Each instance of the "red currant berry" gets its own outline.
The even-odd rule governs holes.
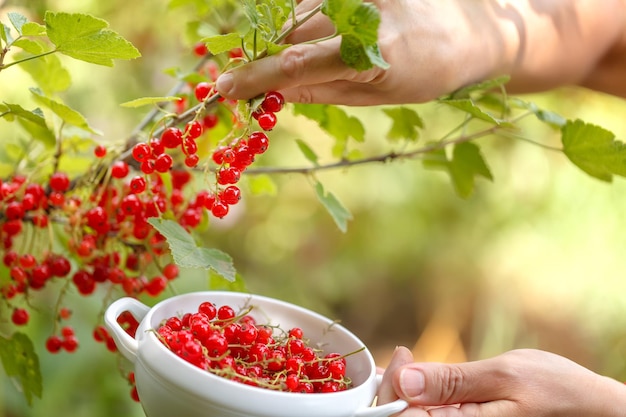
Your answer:
[[[179,146],[182,142],[183,134],[181,130],[175,127],[169,127],[163,131],[161,137],[161,141],[162,145],[166,148],[175,148]]]
[[[128,174],[129,172],[129,168],[126,162],[122,161],[118,161],[114,162],[111,168],[111,173],[112,177],[119,179],[125,178]]]
[[[271,113],[275,113],[279,112],[282,108],[284,104],[284,98],[281,93],[274,91],[268,92],[265,96],[264,100],[262,102],[261,106],[265,112]]]
[[[218,125],[219,120],[218,115],[214,113],[208,113],[203,119],[202,123],[204,128],[207,129],[211,129]]]
[[[53,191],[62,192],[66,191],[70,185],[70,181],[68,175],[63,172],[56,172],[51,175],[49,182],[50,187]]]
[[[185,133],[187,136],[187,138],[195,139],[202,135],[203,129],[202,123],[198,121],[192,121],[188,123],[187,124],[185,128]]]
[[[70,335],[70,336],[63,339],[62,344],[63,349],[70,353],[76,351],[79,345],[78,339],[75,335]]]
[[[229,51],[229,57],[232,59],[238,59],[243,57],[244,55],[243,50],[240,48],[234,48]]]
[[[234,184],[238,182],[241,174],[240,170],[236,168],[231,166],[232,167],[228,167],[220,169],[217,174],[217,180],[220,185]]]
[[[229,206],[226,204],[222,202],[218,201],[216,201],[212,207],[211,212],[214,216],[218,218],[222,218],[226,216],[227,215],[229,210]]]
[[[272,130],[275,126],[277,122],[277,119],[275,114],[270,112],[266,112],[258,116],[257,120],[259,125],[263,130],[268,131]]]
[[[103,158],[107,153],[107,148],[102,145],[97,145],[94,150],[94,155],[98,158]]]
[[[63,341],[59,336],[55,335],[52,335],[46,339],[46,348],[48,352],[53,354],[58,353],[61,349],[63,345]]]
[[[212,90],[212,87],[210,83],[206,82],[201,82],[196,85],[194,92],[196,99],[200,102],[202,102],[208,97]]]
[[[248,146],[251,152],[255,154],[260,154],[264,153],[267,149],[269,145],[269,141],[268,137],[264,132],[256,131],[251,133],[248,139]]]
[[[130,192],[134,194],[139,194],[145,191],[146,189],[146,181],[144,177],[140,176],[135,176],[137,177],[132,178],[129,185],[130,187]]]
[[[198,165],[199,161],[199,159],[198,155],[194,154],[190,155],[189,155],[186,157],[184,162],[187,167],[192,168]]]
[[[223,305],[218,308],[217,314],[217,318],[220,320],[228,320],[233,319],[236,315],[235,310],[231,307],[228,305]]]
[[[199,42],[194,45],[193,50],[194,54],[199,57],[203,57],[209,53],[208,49],[205,43],[203,42]]]
[[[143,162],[151,156],[152,150],[148,144],[146,143],[138,143],[133,147],[132,152],[133,158],[138,162]]]
[[[231,205],[235,204],[239,202],[241,198],[241,191],[237,186],[231,185],[222,190],[219,196],[220,201],[224,202],[226,204]]]
[[[12,220],[16,220],[21,219],[25,216],[25,211],[22,203],[18,201],[13,201],[6,205],[5,210],[5,215],[7,219]]]
[[[164,173],[168,171],[169,171],[173,164],[173,158],[168,154],[163,154],[158,156],[156,160],[155,159],[154,167],[157,172]]]
[[[15,308],[13,311],[11,318],[12,321],[15,325],[20,326],[26,325],[28,323],[30,316],[28,311],[22,308]]]

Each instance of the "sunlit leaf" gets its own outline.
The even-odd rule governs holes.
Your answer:
[[[324,0],[321,11],[330,18],[336,28],[336,33],[342,37],[340,49],[342,60],[349,66],[359,71],[366,70],[376,66],[386,69],[390,65],[383,59],[378,47],[378,30],[380,23],[380,14],[374,3],[367,3],[361,0]]]
[[[122,107],[126,107],[133,108],[140,107],[148,105],[153,105],[165,102],[178,101],[181,97],[173,96],[167,96],[165,97],[145,97],[136,99],[122,103],[121,104]]]
[[[44,19],[46,24],[47,34],[51,42],[56,46],[56,50],[75,59],[106,66],[113,66],[115,59],[133,59],[140,56],[139,51],[128,41],[111,29],[106,21],[87,14],[56,12],[47,11]]]
[[[490,180],[494,179],[476,143],[465,142],[456,145],[453,150],[451,159],[448,159],[444,149],[439,149],[426,155],[423,163],[426,168],[444,170],[449,174],[458,195],[463,198],[469,198],[474,190],[476,177],[482,177]]]
[[[298,147],[307,160],[317,166],[318,164],[318,156],[313,150],[307,143],[300,139],[296,139],[296,143]]]
[[[41,36],[45,34],[46,33],[46,29],[44,25],[39,24],[35,22],[26,22],[22,27],[22,32],[23,36]]]
[[[66,91],[71,85],[72,81],[70,73],[62,63],[60,58],[56,55],[48,55],[34,60],[26,61],[20,64],[22,69],[28,73],[46,96],[52,96],[60,92]]]
[[[11,338],[7,338],[0,336],[0,357],[6,374],[13,379],[20,387],[29,405],[32,404],[34,397],[41,397],[42,393],[42,378],[38,356],[35,352],[33,344],[30,338],[25,334],[17,332]]]
[[[460,110],[467,113],[473,117],[487,122],[496,125],[502,125],[506,123],[487,112],[482,109],[478,106],[470,99],[453,99],[449,100],[447,99],[441,101],[442,103],[450,106]]]
[[[174,221],[155,218],[151,218],[147,221],[165,237],[170,248],[173,257],[176,264],[182,267],[211,269],[229,281],[234,281],[236,273],[232,259],[229,255],[217,249],[211,249],[198,246],[193,238],[181,225]]]
[[[562,140],[564,153],[575,165],[591,176],[611,183],[613,175],[626,176],[626,145],[620,141],[616,141],[614,133],[603,128],[580,120],[566,122],[562,129]]]
[[[420,116],[412,109],[402,106],[403,107],[386,108],[382,110],[386,115],[392,119],[392,125],[386,137],[390,140],[395,140],[404,139],[414,141],[418,139],[419,135],[418,129],[424,128],[423,122]]]
[[[323,185],[318,181],[315,186],[316,193],[318,198],[322,204],[324,206],[335,222],[338,228],[343,232],[347,232],[347,227],[348,221],[352,220],[352,215],[335,196],[334,194],[325,190]]]
[[[66,123],[80,128],[91,133],[100,135],[101,133],[90,126],[84,116],[77,111],[62,103],[54,100],[44,95],[42,91],[38,89],[31,88],[30,90],[34,96],[37,102],[48,108],[58,116]]]
[[[217,55],[227,52],[235,48],[241,47],[242,41],[240,36],[236,33],[227,33],[229,34],[218,35],[202,39],[202,40],[206,45],[208,49],[212,54]]]
[[[2,105],[0,105],[0,117],[8,118],[16,117],[24,119],[41,126],[46,126],[45,120],[40,110],[36,109],[32,111],[27,110],[17,104],[5,103]]]

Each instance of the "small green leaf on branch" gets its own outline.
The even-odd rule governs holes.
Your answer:
[[[523,100],[515,97],[509,99],[509,104],[518,108],[527,110],[534,114],[537,119],[555,128],[560,129],[567,123],[567,119],[558,114],[554,112],[543,109],[538,107],[535,103]]]
[[[202,40],[206,45],[209,51],[214,55],[218,55],[229,51],[235,48],[241,47],[242,41],[240,36],[236,33],[227,33],[229,34],[217,35],[202,39]]]
[[[319,164],[317,155],[313,150],[307,143],[300,139],[296,139],[296,143],[301,152],[307,160],[311,162],[313,165],[318,166]]]
[[[46,127],[45,120],[42,113],[40,109],[36,109],[32,111],[28,111],[21,106],[17,104],[4,103],[3,105],[0,105],[0,116],[11,120],[15,117],[21,118],[27,120],[40,126]]]
[[[211,269],[232,283],[235,279],[236,273],[232,259],[229,255],[217,249],[211,249],[198,246],[191,234],[184,229],[181,225],[174,221],[157,218],[151,218],[147,220],[155,229],[165,237],[168,243],[173,257],[176,264],[182,267]]]
[[[70,73],[63,65],[60,58],[56,55],[47,55],[33,60],[25,61],[20,64],[21,68],[29,74],[46,96],[53,96],[57,93],[65,91],[71,86],[72,81]],[[19,54],[20,58],[24,58],[26,54]]]
[[[42,378],[38,356],[35,352],[33,344],[31,340],[27,335],[18,332],[13,334],[12,338],[5,338],[0,335],[0,358],[7,376],[11,377],[20,387],[29,405],[32,405],[33,400],[33,396],[40,398],[42,394]]]
[[[441,169],[449,173],[457,193],[461,197],[466,199],[470,197],[474,190],[476,177],[480,176],[490,180],[494,179],[486,163],[481,154],[478,146],[474,143],[464,142],[454,146],[451,160],[446,156],[445,149],[434,151],[426,155],[423,163],[426,168],[437,169]]]
[[[101,135],[101,133],[90,126],[84,116],[77,111],[62,103],[54,100],[44,95],[42,91],[31,87],[30,91],[34,95],[37,102],[48,108],[58,116],[66,123],[94,134]]]
[[[55,46],[57,51],[73,58],[87,62],[107,66],[114,66],[114,59],[134,59],[140,56],[139,51],[128,41],[111,29],[106,21],[87,14],[56,12],[47,11],[44,18],[49,39]]]
[[[347,231],[347,222],[353,219],[352,215],[332,193],[325,191],[324,187],[318,180],[315,185],[316,195],[331,216],[340,230],[345,234]]]
[[[19,34],[20,36],[23,35],[22,27],[28,22],[28,19],[23,15],[19,13],[15,12],[9,12],[7,15],[13,26]]]
[[[440,101],[442,103],[458,109],[468,114],[476,119],[482,120],[487,122],[499,126],[507,125],[511,124],[500,119],[495,117],[475,104],[472,99],[445,99]]]
[[[321,11],[332,21],[336,29],[336,34],[342,37],[340,48],[342,60],[349,66],[359,71],[368,70],[375,66],[385,69],[389,68],[389,64],[383,58],[378,47],[378,30],[381,20],[379,11],[374,4],[360,0],[324,0]]]
[[[164,97],[146,97],[140,98],[125,102],[120,104],[122,107],[135,108],[144,106],[149,105],[153,105],[161,103],[168,102],[176,101],[180,99],[180,97],[174,96],[168,96]]]
[[[591,176],[604,181],[611,182],[614,175],[626,177],[626,146],[623,142],[615,140],[615,134],[599,126],[588,123],[581,120],[570,120],[561,129],[562,133],[563,153],[579,168]]]
[[[44,25],[39,24],[35,22],[26,22],[22,27],[22,35],[25,36],[41,36],[46,34],[46,29]]]
[[[423,121],[416,111],[407,107],[401,106],[402,107],[387,108],[383,109],[385,114],[392,119],[392,126],[387,134],[387,138],[392,141],[404,139],[412,141],[416,141],[420,135],[418,130],[424,127]]]

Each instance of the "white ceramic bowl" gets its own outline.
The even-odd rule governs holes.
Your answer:
[[[210,301],[218,305],[229,305],[235,309],[249,305],[254,306],[251,314],[258,322],[274,324],[284,329],[300,327],[311,343],[319,343],[326,352],[351,353],[365,346],[357,337],[342,326],[323,316],[298,306],[263,296],[233,292],[208,291],[190,293],[169,298],[150,308],[133,298],[122,298],[110,305],[105,314],[105,323],[111,331],[121,353],[134,363],[136,384],[142,407],[147,417],[385,417],[403,410],[408,405],[401,400],[376,407],[372,406],[380,379],[376,374],[376,367],[371,353],[366,349],[347,357],[347,376],[351,378],[353,386],[345,391],[330,393],[308,394],[276,391],[247,385],[214,375],[190,364],[178,357],[163,345],[151,330],[157,329],[163,320],[172,316],[196,311],[201,302]],[[125,311],[129,311],[140,323],[134,339],[128,335],[117,322],[117,318]]]

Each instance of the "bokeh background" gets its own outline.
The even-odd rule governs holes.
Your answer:
[[[321,206],[307,177],[294,174],[272,176],[278,186],[275,194],[247,196],[229,219],[214,224],[205,236],[206,244],[231,253],[248,291],[288,300],[339,320],[365,342],[383,367],[395,345],[404,345],[413,350],[416,360],[457,361],[480,359],[519,347],[533,347],[560,353],[596,371],[626,381],[626,181],[620,177],[607,184],[586,176],[562,155],[525,142],[488,137],[480,142],[495,181],[478,181],[475,193],[467,200],[459,199],[445,174],[424,170],[419,160],[374,164],[320,173],[318,177],[354,215],[346,233],[342,233]],[[75,83],[64,98],[105,134],[102,143],[115,143],[126,136],[139,121],[143,111],[120,108],[119,103],[139,97],[165,94],[175,82],[162,72],[170,67],[191,68],[194,59],[185,27],[192,9],[168,10],[168,0],[144,2],[84,0],[1,0],[0,19],[10,10],[17,10],[40,22],[44,10],[91,13],[109,21],[112,28],[134,43],[144,55],[140,60],[119,63],[113,68],[101,68],[64,58]],[[0,370],[0,417],[67,415],[72,417],[143,416],[140,407],[129,398],[129,387],[118,372],[119,358],[91,340],[91,330],[102,305],[93,299],[75,297],[81,313],[71,320],[83,342],[77,353],[53,356],[40,349],[45,394],[30,408],[11,381]],[[626,101],[580,89],[568,88],[527,98],[568,118],[579,118],[605,127],[626,140]],[[262,164],[296,167],[308,164],[298,150],[294,139],[304,139],[327,161],[331,139],[313,123],[294,116],[283,110]],[[384,137],[389,122],[377,108],[345,109],[366,121],[367,141],[357,147],[367,154],[389,149]],[[414,105],[426,124],[422,140],[436,138],[454,126],[453,115],[434,104]],[[26,100],[32,81],[18,70],[0,76],[0,97],[4,100]],[[558,147],[559,136],[544,125],[528,122],[523,136]],[[206,289],[208,280],[203,271],[189,270],[176,286],[178,292]],[[40,348],[47,335],[49,323],[34,321],[27,330]]]

